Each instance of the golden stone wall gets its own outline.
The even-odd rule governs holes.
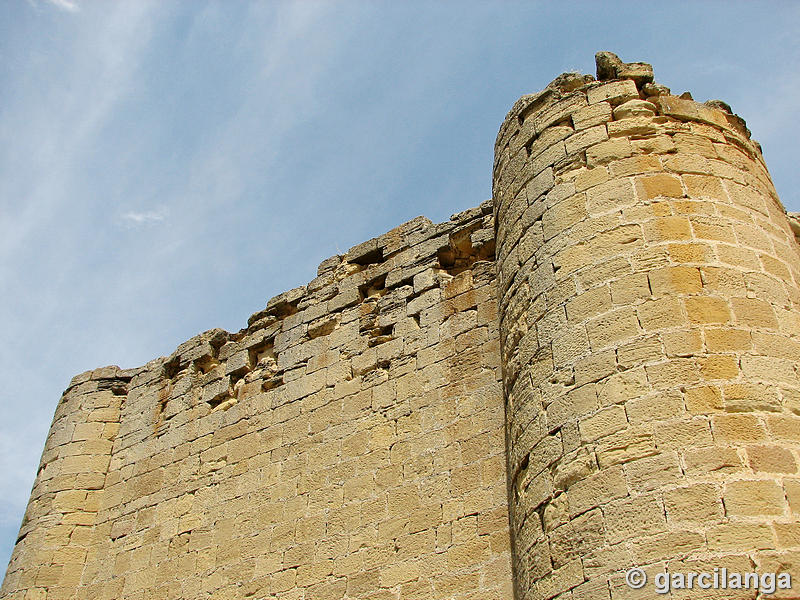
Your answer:
[[[493,199],[437,225],[421,217],[322,263],[313,282],[275,297],[239,333],[211,330],[184,343],[170,356],[127,371],[110,366],[74,377],[56,410],[30,501],[0,594],[0,600],[249,600],[537,600],[653,598],[653,587],[634,590],[625,584],[626,569],[641,566],[646,573],[730,570],[789,571],[800,581],[800,384],[798,373],[800,247],[771,183],[759,149],[741,120],[721,101],[700,104],[654,83],[651,67],[599,53],[598,78],[564,73],[542,92],[519,99],[501,127],[496,146]],[[703,590],[669,597],[754,599],[753,590]]]
[[[498,324],[495,294],[493,217],[488,203],[437,226],[421,217],[323,263],[314,282],[276,297],[237,335],[214,329],[181,345],[172,356],[133,370],[102,369],[76,377],[60,401],[18,543],[0,594],[1,599],[93,600],[206,599],[504,599],[512,593]]]
[[[652,577],[657,571],[711,571],[716,567],[739,571],[789,571],[800,577],[800,484],[797,453],[800,448],[800,381],[797,374],[800,327],[800,256],[789,222],[775,192],[758,148],[741,121],[722,102],[699,104],[653,83],[650,65],[621,63],[614,55],[598,54],[598,80],[575,74],[562,75],[540,94],[523,97],[506,117],[496,145],[494,206],[497,222],[497,271],[509,446],[510,507],[518,599],[652,598],[653,587],[633,591],[624,582],[625,569],[636,564]],[[755,598],[753,590],[710,591],[677,597]]]

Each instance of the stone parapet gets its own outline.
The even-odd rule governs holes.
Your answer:
[[[4,598],[70,598],[80,582],[84,566],[93,559],[97,546],[96,525],[109,470],[113,448],[119,429],[121,407],[124,403],[128,385],[133,373],[111,366],[84,373],[74,378],[58,404],[46,442],[30,499],[0,594]]]
[[[494,270],[494,226],[491,201],[436,225],[421,217],[323,262],[311,283],[274,297],[238,333],[210,330],[180,345],[173,354],[128,372],[112,367],[76,376],[59,406],[21,535],[0,594],[0,599],[75,600],[224,599],[461,598],[504,600],[512,594],[498,324]]]

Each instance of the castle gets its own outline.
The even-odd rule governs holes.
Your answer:
[[[422,216],[323,262],[310,284],[276,296],[236,334],[212,329],[180,345],[173,354],[136,369],[102,368],[75,376],[58,404],[20,533],[0,593],[1,600],[245,600],[502,600],[655,598],[653,588],[633,586],[625,574],[634,566],[652,580],[661,572],[786,572],[800,578],[800,378],[800,247],[746,124],[719,100],[701,104],[655,83],[651,66],[599,52],[596,77],[565,73],[540,92],[517,100],[500,129],[495,148],[493,199],[437,225]],[[684,598],[756,598],[753,588],[671,591]],[[774,597],[800,597],[791,590],[777,590]]]

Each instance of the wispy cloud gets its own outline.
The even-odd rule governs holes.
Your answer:
[[[123,221],[132,226],[139,226],[163,221],[169,212],[163,206],[155,210],[143,211],[129,211],[122,214],[121,217]]]
[[[80,6],[73,0],[45,0],[45,2],[63,11],[74,13],[80,11]],[[27,0],[28,4],[35,9],[39,8],[38,0]]]
[[[76,12],[80,9],[76,2],[69,0],[48,0],[51,4],[63,10],[71,12]]]

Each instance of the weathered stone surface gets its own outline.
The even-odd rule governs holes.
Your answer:
[[[597,72],[597,79],[601,81],[619,79],[628,79],[632,80],[640,87],[645,84],[652,83],[654,78],[652,65],[640,62],[628,63],[624,63],[618,56],[613,53],[604,51],[605,52],[598,52],[595,57]]]
[[[601,598],[651,597],[652,589],[637,597],[617,575],[630,564],[696,562],[732,552],[747,552],[757,565],[794,548],[798,500],[798,438],[789,430],[797,414],[797,330],[777,314],[800,315],[785,290],[797,290],[799,220],[784,215],[769,182],[745,189],[746,173],[762,172],[760,151],[743,124],[723,102],[697,103],[654,83],[649,65],[623,62],[610,52],[597,54],[597,82],[570,88],[572,133],[563,139],[566,152],[554,174],[551,189],[571,181],[575,195],[542,205],[534,220],[523,220],[497,238],[497,269],[502,278],[529,284],[501,287],[501,355],[507,394],[511,490],[511,518],[520,598],[590,598],[589,590],[602,590]],[[535,96],[537,101],[522,109],[529,120],[554,111],[557,96]],[[496,163],[495,181],[510,180],[531,168],[523,161]],[[495,192],[495,211],[501,227],[509,199]],[[567,576],[569,561],[581,559],[585,581]],[[513,137],[514,110],[501,130]],[[527,471],[540,469],[546,454],[548,470],[531,477]],[[594,525],[589,533],[580,533],[589,514]],[[543,547],[550,550],[546,562],[535,559]],[[540,185],[536,196],[547,198],[552,192]],[[520,335],[534,323],[536,336]],[[544,525],[525,516],[543,515]],[[554,454],[548,450],[554,443],[563,451]],[[536,247],[526,249],[534,231]],[[495,154],[504,152],[500,137]],[[586,105],[576,96],[586,93]],[[792,248],[791,256],[777,248]]]
[[[274,297],[236,334],[213,329],[180,345],[174,353],[134,370],[106,367],[75,376],[58,404],[23,525],[0,594],[0,599],[300,598],[557,599],[642,597],[625,586],[621,571],[638,563],[650,574],[708,566],[793,565],[800,550],[800,364],[799,218],[785,215],[745,124],[718,100],[701,105],[654,83],[650,66],[599,53],[597,78],[569,73],[515,104],[497,135],[493,198],[438,225],[421,216],[321,263],[313,282]]]
[[[468,570],[476,578],[463,588],[486,597],[509,597],[511,585],[497,307],[494,273],[494,223],[491,200],[436,226],[421,217],[320,264],[317,282],[276,296],[236,334],[213,329],[182,344],[171,356],[130,372],[107,366],[75,378],[60,404],[21,538],[15,550],[0,598],[46,594],[48,598],[195,597],[198,589],[214,597],[241,597],[230,591],[247,589],[249,598],[302,593],[309,597],[341,597],[346,590],[365,598],[427,589],[427,598],[451,599],[453,571]],[[443,556],[451,569],[429,569]]]

